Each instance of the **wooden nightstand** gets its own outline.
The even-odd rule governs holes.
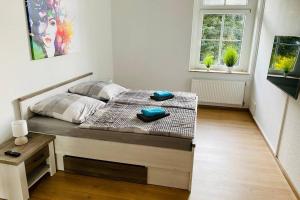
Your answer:
[[[55,159],[54,146],[53,142],[56,136],[45,135],[41,134],[30,133],[28,137],[29,141],[26,145],[20,146],[16,146],[14,143],[14,138],[1,145],[0,146],[0,198],[12,200],[25,200],[29,199],[29,188],[32,186],[47,173],[49,172],[52,177],[56,172],[56,166]],[[17,158],[10,157],[5,155],[4,152],[8,150],[14,150],[20,152],[21,156]]]

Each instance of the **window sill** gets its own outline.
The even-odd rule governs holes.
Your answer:
[[[237,75],[245,75],[249,76],[252,75],[248,72],[236,71],[232,71],[231,73],[227,71],[219,70],[212,70],[208,71],[204,69],[189,69],[189,72],[207,73],[218,74],[222,74]]]

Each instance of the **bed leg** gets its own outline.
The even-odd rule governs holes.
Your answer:
[[[56,153],[56,157],[57,169],[61,171],[64,171],[64,163],[63,159],[64,155],[60,153]]]
[[[158,168],[152,167],[148,167],[148,178],[147,183],[149,184],[163,186],[188,190],[190,177],[190,173],[188,172],[181,171],[170,169]]]
[[[190,175],[189,187],[188,188],[189,192],[191,192],[192,186],[193,171],[194,161],[194,157],[195,147],[196,147],[193,143],[192,150],[192,165]]]
[[[48,165],[49,163],[50,169],[50,175],[53,176],[54,176],[54,175],[56,172],[55,154],[54,148],[54,144],[52,141],[51,144],[50,142],[48,146],[49,150],[49,153],[50,155],[47,161]]]

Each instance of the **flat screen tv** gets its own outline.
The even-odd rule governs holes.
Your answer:
[[[296,99],[298,98],[300,87],[300,37],[286,36],[275,36],[272,52],[267,79],[288,94]]]

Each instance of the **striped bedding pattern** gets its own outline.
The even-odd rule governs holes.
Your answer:
[[[45,99],[37,103],[30,108],[32,112],[43,116],[47,116],[66,121],[79,124],[85,121],[86,118],[93,113],[98,109],[100,109],[105,106],[105,103],[92,98],[86,97],[75,94],[65,93],[55,95]]]
[[[140,112],[140,109],[150,107],[145,105],[129,104],[110,102],[103,108],[98,110],[94,114],[87,118],[87,120],[78,127],[85,129],[95,129],[125,132],[148,134],[154,135],[175,137],[192,139],[194,136],[196,113],[195,107],[192,109],[188,109],[169,107],[165,107],[166,111],[170,113],[170,116],[164,118],[153,122],[147,123],[143,122],[136,117],[136,114]]]
[[[71,93],[77,94],[90,97],[93,98],[106,101],[110,100],[114,97],[120,94],[120,93],[128,91],[129,90],[117,84],[101,81],[89,81],[87,82],[79,83],[79,84],[72,87],[67,90]]]
[[[193,110],[195,109],[197,105],[197,100],[196,102],[197,97],[196,94],[192,93],[184,92],[173,92],[174,96],[174,98],[164,101],[156,101],[150,98],[154,91],[146,90],[130,90],[120,94],[111,100],[111,101],[115,103],[126,104],[147,105],[152,106],[156,106],[169,107],[187,109]]]

